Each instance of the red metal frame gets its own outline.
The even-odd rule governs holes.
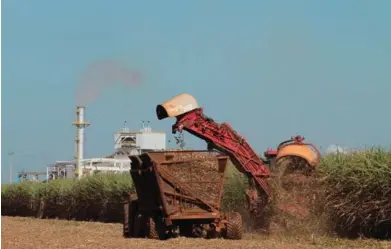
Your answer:
[[[209,147],[215,148],[229,155],[231,160],[238,169],[242,172],[252,176],[252,177],[267,196],[271,197],[271,192],[270,188],[264,179],[265,178],[270,176],[270,172],[265,164],[254,151],[244,138],[237,134],[229,124],[225,123],[219,124],[204,114],[202,108],[199,108],[184,114],[177,117],[177,121],[172,128],[173,133],[180,131],[185,130],[195,136],[206,141]]]

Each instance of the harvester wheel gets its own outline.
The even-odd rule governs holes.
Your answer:
[[[150,239],[159,239],[158,230],[157,232],[155,220],[152,218],[148,218],[147,225],[147,237]]]
[[[233,212],[229,214],[227,218],[228,221],[226,225],[226,233],[224,237],[227,239],[234,240],[238,240],[242,239],[243,235],[243,225],[242,218],[240,214],[236,212]]]
[[[286,172],[290,163],[290,160],[287,158],[281,158],[283,159],[279,159],[276,163],[276,166],[274,170],[275,172],[275,182],[276,182],[278,187],[282,187],[282,180],[284,176],[287,172]]]
[[[123,226],[123,237],[127,238],[128,236],[129,238],[129,225],[130,221],[129,216],[130,210],[130,205],[128,201],[124,204],[124,209]]]
[[[150,239],[158,239],[163,240],[168,239],[167,232],[166,234],[167,230],[165,224],[161,221],[160,217],[153,217],[155,218],[149,217],[147,223],[147,237]]]
[[[127,238],[136,238],[141,237],[140,230],[140,219],[137,217],[138,213],[137,214],[138,208],[138,204],[137,200],[132,200],[134,201],[127,201],[124,205],[124,210],[123,231],[123,236]]]
[[[309,176],[310,174],[313,170],[307,163],[303,158],[297,157],[291,156],[293,157],[287,157],[281,158],[277,161],[274,174],[275,176],[275,183],[276,181],[278,187],[280,188],[284,188],[283,183],[285,177],[292,174],[296,174],[298,173],[303,176]]]

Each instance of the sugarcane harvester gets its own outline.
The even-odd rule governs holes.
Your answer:
[[[269,185],[267,182],[271,175],[270,168],[284,165],[285,169],[289,164],[292,168],[305,167],[307,172],[312,170],[319,162],[320,154],[319,150],[312,144],[303,142],[304,138],[300,136],[295,136],[288,140],[281,143],[276,150],[268,150],[264,152],[266,160],[262,160],[255,152],[245,139],[241,136],[227,123],[220,124],[204,114],[203,110],[192,95],[185,93],[176,96],[156,107],[157,118],[160,120],[171,117],[176,117],[176,122],[172,127],[172,133],[186,131],[203,140],[207,143],[209,149],[215,149],[229,156],[231,161],[239,171],[249,177],[249,187],[246,191],[247,206],[250,212],[255,215],[259,215],[268,201],[273,196]]]
[[[139,155],[130,156],[131,164],[130,172],[136,192],[137,197],[128,196],[124,206],[123,236],[129,238],[136,238],[145,237],[159,239],[165,239],[179,235],[211,238],[216,237],[222,237],[228,239],[241,239],[243,234],[243,224],[241,215],[237,212],[221,212],[221,202],[228,159],[234,164],[239,171],[248,176],[249,182],[249,187],[246,192],[247,207],[252,215],[261,217],[264,207],[273,195],[268,181],[274,169],[286,169],[305,168],[310,170],[319,163],[320,152],[311,144],[304,143],[302,137],[298,136],[283,142],[274,150],[269,150],[264,153],[265,159],[261,159],[254,151],[245,139],[241,136],[227,123],[220,124],[205,115],[193,96],[185,93],[176,96],[156,107],[156,113],[159,120],[175,116],[176,122],[172,127],[172,133],[186,131],[207,142],[208,150],[200,151],[185,150],[148,152]],[[281,176],[281,170],[277,170]]]

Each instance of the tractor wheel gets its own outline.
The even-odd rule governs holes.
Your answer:
[[[308,179],[308,178],[311,174],[313,172],[313,168],[311,168],[303,158],[297,157],[291,156],[293,157],[285,157],[278,160],[274,172],[275,177],[274,178],[274,183],[278,188],[282,189],[289,188],[286,184],[288,179],[288,185],[289,183],[290,177],[295,176],[302,176],[299,178],[304,179]]]
[[[164,240],[168,239],[167,230],[167,228],[163,221],[159,218],[161,217],[149,217],[147,221],[147,237],[150,239],[157,239]]]
[[[275,183],[276,183],[278,187],[282,188],[283,186],[283,177],[284,177],[288,170],[287,170],[289,166],[291,163],[289,159],[290,158],[283,158],[279,160],[278,161],[274,170],[275,176]]]
[[[226,231],[225,238],[227,239],[234,240],[238,240],[242,239],[243,235],[243,225],[242,218],[240,214],[236,212],[235,212],[228,214],[228,222],[226,225]]]
[[[147,225],[146,223],[147,227],[147,237],[150,239],[159,239],[159,235],[157,230],[155,220],[152,218],[148,218]]]
[[[126,202],[124,205],[124,209],[123,226],[123,237],[127,238],[130,237],[129,225],[130,221],[129,215],[130,211],[130,206],[129,202]]]
[[[137,217],[138,213],[138,204],[137,200],[132,200],[134,201],[127,201],[124,205],[123,229],[123,236],[127,238],[137,238],[141,236],[142,238],[142,235],[140,229],[140,219]]]

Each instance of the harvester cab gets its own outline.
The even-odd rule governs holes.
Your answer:
[[[304,142],[305,138],[301,136],[294,136],[287,140],[282,142],[278,145],[276,150],[270,149],[264,152],[264,156],[269,165],[270,169],[275,169],[277,165],[281,165],[282,160],[290,160],[294,164],[305,164],[312,169],[318,165],[320,161],[321,154],[318,148],[313,144]],[[297,161],[301,161],[300,163]]]

